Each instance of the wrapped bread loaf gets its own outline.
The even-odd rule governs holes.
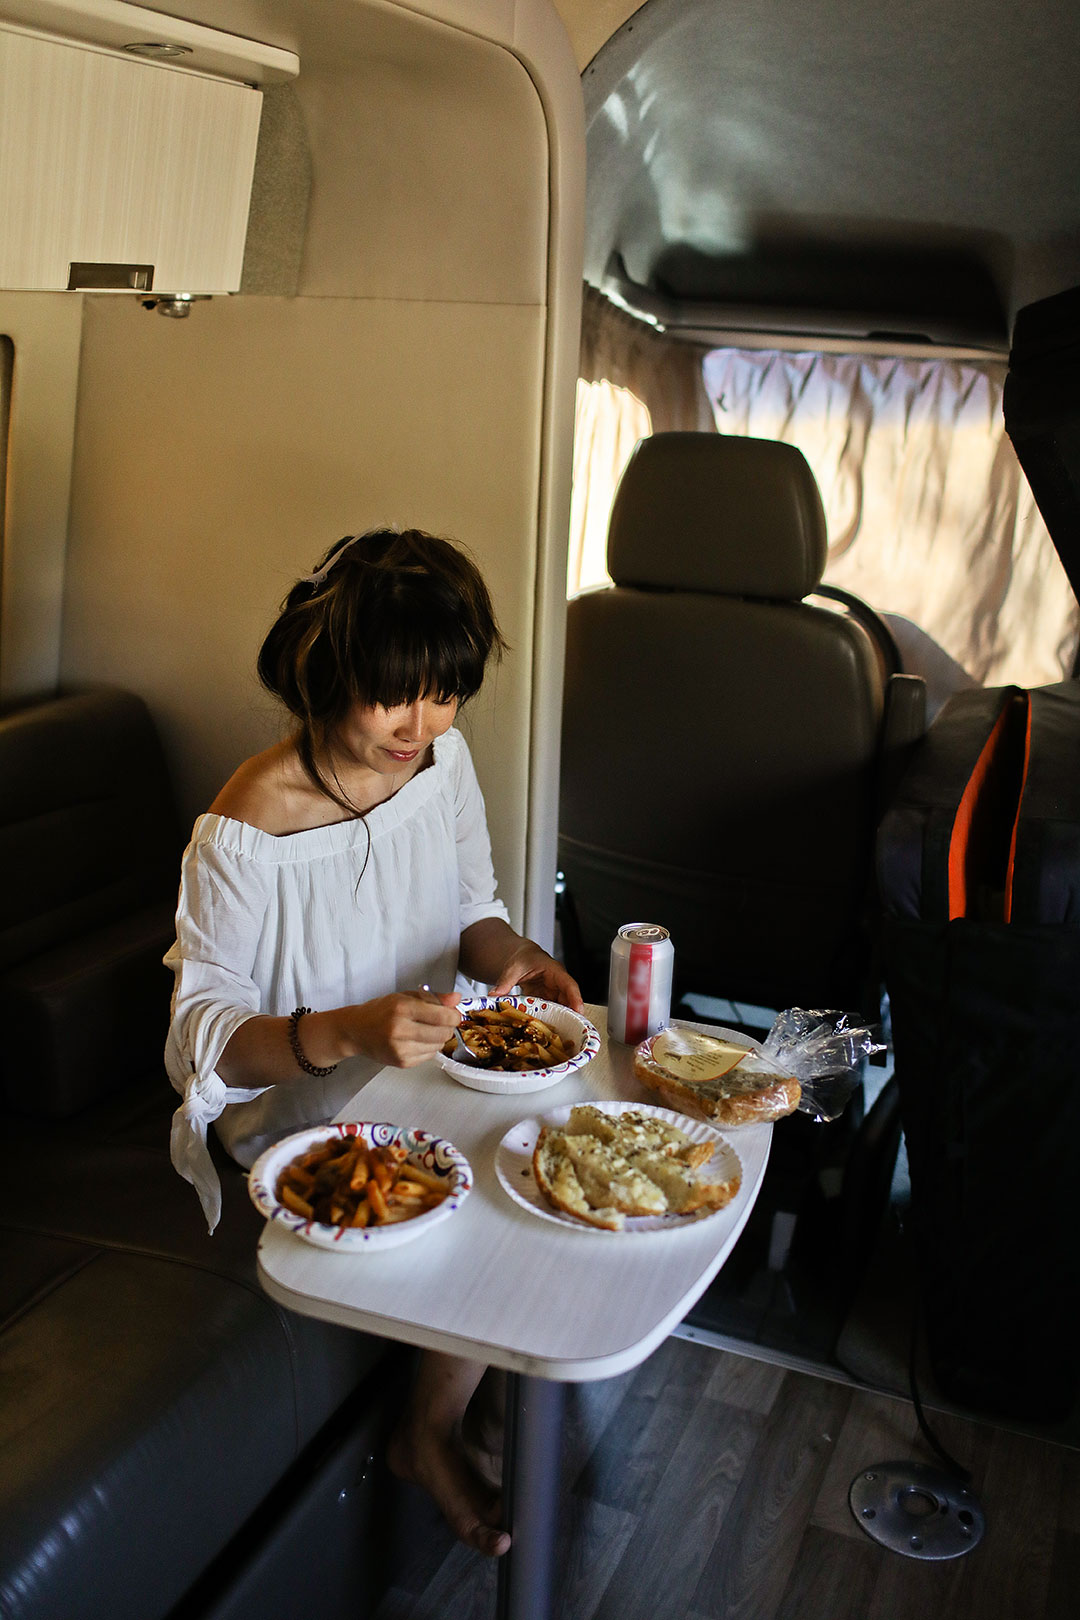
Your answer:
[[[564,1128],[543,1128],[533,1153],[533,1170],[539,1189],[552,1207],[595,1226],[621,1231],[627,1216],[684,1215],[725,1206],[737,1193],[741,1179],[737,1174],[718,1181],[698,1173],[714,1154],[713,1143],[695,1143],[671,1123],[633,1110],[611,1115],[586,1104],[574,1108]]]
[[[634,1050],[634,1072],[638,1080],[671,1108],[718,1126],[771,1122],[795,1111],[801,1096],[800,1082],[792,1076],[780,1073],[765,1057],[748,1047],[686,1028],[670,1027],[645,1041]]]

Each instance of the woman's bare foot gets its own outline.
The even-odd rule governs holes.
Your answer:
[[[511,1537],[498,1527],[500,1508],[499,1494],[483,1481],[469,1461],[460,1440],[460,1425],[464,1410],[484,1370],[479,1364],[428,1352],[422,1358],[411,1401],[388,1445],[387,1461],[394,1475],[418,1485],[432,1497],[459,1541],[493,1557],[507,1552]]]
[[[505,1423],[506,1375],[497,1369],[487,1368],[461,1422],[462,1443],[466,1456],[480,1477],[495,1488],[501,1488]]]

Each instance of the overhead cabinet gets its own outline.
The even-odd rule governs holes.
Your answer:
[[[178,293],[226,293],[239,288],[262,97],[258,89],[166,64],[0,25],[0,288],[52,290],[91,287]]]

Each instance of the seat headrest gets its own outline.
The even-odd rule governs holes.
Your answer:
[[[800,600],[819,584],[826,564],[826,521],[815,478],[800,450],[785,443],[708,433],[668,432],[639,441],[618,485],[609,524],[608,570],[617,585],[661,587],[776,600]]]

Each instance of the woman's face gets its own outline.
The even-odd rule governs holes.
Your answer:
[[[346,715],[337,730],[336,741],[344,753],[356,764],[385,775],[397,774],[417,764],[435,739],[445,733],[453,723],[458,707],[457,697],[443,703],[432,697],[426,697],[409,704],[387,709],[380,706],[355,705]]]

